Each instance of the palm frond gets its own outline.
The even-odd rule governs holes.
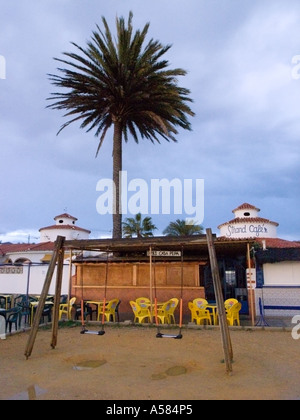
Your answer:
[[[100,137],[97,153],[103,142],[108,129],[115,121],[121,123],[123,135],[127,142],[129,133],[138,144],[139,137],[148,139],[153,142],[160,142],[159,138],[176,141],[177,126],[191,131],[191,127],[188,117],[194,115],[188,104],[192,102],[189,90],[179,86],[177,81],[178,77],[186,75],[186,71],[180,68],[170,69],[168,61],[163,58],[164,54],[170,49],[171,45],[164,46],[158,41],[151,39],[146,43],[146,38],[150,24],[146,24],[142,30],[133,31],[133,15],[130,11],[127,22],[123,17],[116,19],[116,25],[117,35],[115,40],[106,19],[102,17],[103,30],[98,24],[85,48],[71,42],[76,52],[64,52],[62,58],[55,58],[62,66],[58,67],[58,75],[52,74],[48,75],[52,84],[62,91],[53,92],[47,100],[52,101],[48,108],[59,110],[67,110],[63,117],[73,117],[61,126],[59,133],[73,122],[82,120],[80,127],[88,131],[95,131],[95,135]]]

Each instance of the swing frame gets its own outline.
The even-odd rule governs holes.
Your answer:
[[[27,360],[32,352],[39,326],[39,322],[49,290],[56,266],[57,264],[56,276],[55,295],[53,311],[51,346],[54,350],[57,344],[59,312],[60,299],[62,284],[64,256],[64,250],[97,251],[105,252],[108,248],[113,252],[127,251],[131,250],[146,251],[154,242],[156,246],[170,247],[175,250],[178,245],[184,245],[188,249],[203,249],[208,250],[209,257],[220,322],[220,326],[227,373],[230,373],[232,369],[231,365],[233,356],[229,330],[226,320],[226,316],[222,299],[222,291],[216,255],[215,243],[211,229],[208,228],[205,235],[201,237],[173,238],[158,237],[154,239],[152,238],[136,238],[127,240],[121,239],[99,239],[67,240],[62,236],[58,236],[54,244],[54,248],[51,260],[46,275],[40,298],[27,343],[24,354]],[[253,243],[248,239],[231,243],[230,250],[231,254],[235,248],[239,253],[243,252],[246,245]],[[159,336],[156,338],[163,338],[168,336],[170,338],[180,337],[181,331],[177,336],[169,334],[162,334],[158,332]],[[224,242],[216,243],[217,247],[222,250],[224,246]],[[228,242],[226,242],[226,251],[228,247]]]

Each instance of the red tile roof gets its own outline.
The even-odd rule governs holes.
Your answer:
[[[249,209],[253,209],[259,211],[260,211],[260,209],[248,203],[243,203],[243,204],[237,207],[236,209],[232,210],[232,212],[235,212],[237,210]]]
[[[256,239],[256,242],[260,242],[262,244],[263,239],[266,243],[266,248],[300,248],[300,242],[298,241],[291,241],[278,238],[260,238]]]
[[[71,215],[67,213],[65,213],[55,216],[54,220],[56,220],[58,218],[69,218],[74,220],[78,220],[76,217],[72,216]]]
[[[243,241],[255,242],[260,243],[262,247],[263,246],[263,242],[264,240],[266,244],[266,248],[279,248],[283,249],[283,248],[287,249],[292,248],[300,248],[300,241],[291,241],[279,238],[259,238],[255,237],[249,238],[228,238],[224,236],[220,236],[215,239],[219,242],[245,242]]]
[[[54,248],[54,242],[42,242],[44,243],[32,244],[0,244],[0,253],[3,255],[14,252],[38,251],[52,251]]]

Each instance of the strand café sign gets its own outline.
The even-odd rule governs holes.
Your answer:
[[[268,228],[264,223],[260,224],[248,224],[244,224],[228,225],[227,228],[226,236],[229,237],[238,237],[244,234],[248,236],[255,236],[257,237],[262,236],[266,236],[268,233]]]
[[[277,236],[276,231],[276,224],[271,222],[251,223],[243,222],[245,223],[231,223],[225,224],[220,227],[220,235],[229,238],[239,239],[246,238],[256,237],[257,238],[261,237],[264,238],[273,238]]]
[[[159,250],[152,250],[151,252],[151,256],[158,257],[181,257],[181,251],[177,251]],[[147,256],[150,256],[150,251],[147,251]]]

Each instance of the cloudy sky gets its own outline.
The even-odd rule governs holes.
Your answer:
[[[61,58],[64,51],[73,52],[72,41],[84,47],[104,15],[114,33],[116,16],[127,16],[132,10],[134,29],[140,29],[150,21],[149,36],[173,47],[165,55],[171,68],[182,67],[189,73],[178,80],[179,85],[191,89],[192,108],[196,115],[191,119],[192,132],[179,131],[177,143],[162,142],[155,145],[143,139],[137,146],[133,140],[124,145],[123,169],[127,171],[128,180],[143,179],[150,185],[151,179],[183,180],[191,179],[195,188],[197,178],[204,180],[204,218],[201,224],[219,234],[217,226],[233,218],[232,210],[244,202],[251,203],[261,209],[260,216],[279,222],[278,237],[300,240],[299,194],[300,110],[300,0],[154,0],[150,1],[140,0],[0,0],[0,126],[1,144],[0,163],[1,167],[0,190],[0,241],[38,241],[40,228],[53,224],[55,215],[67,212],[78,218],[77,225],[92,230],[91,238],[111,235],[112,215],[100,215],[96,206],[100,193],[96,188],[99,179],[112,177],[112,131],[108,133],[99,155],[96,159],[97,139],[74,124],[56,135],[64,120],[63,113],[46,108],[46,99],[54,89],[47,75],[56,72],[58,64],[52,57]],[[188,216],[173,214],[151,214],[151,207],[149,213],[160,234],[170,221]]]

